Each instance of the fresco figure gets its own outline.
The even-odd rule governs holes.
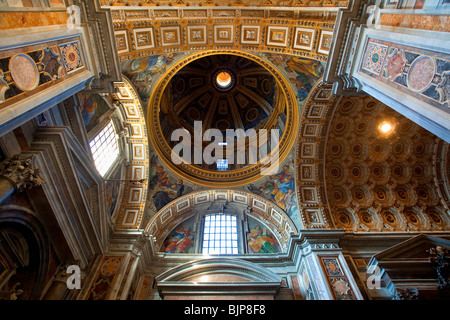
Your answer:
[[[184,189],[183,181],[182,179],[178,179],[176,183],[171,185],[165,186],[166,187],[154,193],[153,197],[153,201],[155,206],[157,210],[158,211],[164,207],[166,205],[176,198],[180,197],[183,193]]]
[[[293,165],[292,161],[290,161],[282,167],[282,172],[277,174],[271,175],[267,180],[263,181],[259,187],[252,184],[247,185],[245,188],[249,191],[262,196],[265,198],[270,200],[275,203],[290,216],[293,216],[297,209],[297,201],[295,193],[295,181],[293,171]]]
[[[157,211],[161,210],[162,208],[172,201],[172,199],[170,198],[168,193],[164,191],[157,191],[153,196],[153,202],[155,206]]]
[[[153,79],[156,74],[161,74],[165,72],[166,68],[174,59],[172,53],[168,54],[148,56],[148,57],[139,58],[124,62],[121,65],[122,72],[132,81],[139,95],[145,104],[147,102],[153,89],[152,85]]]
[[[185,194],[185,191],[191,192],[192,188],[185,186],[184,181],[178,177],[174,183],[173,183],[167,172],[163,166],[159,164],[157,159],[155,155],[153,155],[150,161],[149,184],[149,196],[152,201],[156,211],[160,210],[166,205],[175,199]]]
[[[271,178],[273,182],[273,189],[271,193],[272,200],[279,206],[284,210],[286,209],[286,204],[284,200],[285,196],[288,194],[290,189],[295,190],[295,180],[289,165],[284,165],[282,174],[276,175],[272,175]]]
[[[272,233],[270,233],[266,228],[264,231],[260,225],[257,225],[248,233],[247,238],[248,244],[252,251],[256,253],[278,253],[274,246],[278,242],[275,238]]]
[[[302,101],[306,99],[313,86],[322,75],[324,71],[324,67],[321,62],[303,58],[291,57],[286,63],[285,71],[296,74],[295,78],[290,78],[290,81],[294,84],[297,89],[297,93],[300,100]]]
[[[85,126],[89,125],[96,112],[96,110],[98,106],[98,102],[90,95],[83,95],[82,106],[82,118],[85,125]]]
[[[321,77],[324,71],[324,67],[321,62],[305,58],[297,57],[290,57],[286,63],[286,68],[285,68],[287,72],[294,72],[298,74],[305,74],[309,80],[316,80]]]
[[[80,102],[80,110],[83,122],[88,132],[97,124],[97,121],[101,115],[105,113],[109,108],[109,107],[105,100],[98,94],[78,94]]]
[[[185,227],[181,225],[181,226],[175,229],[164,243],[164,252],[169,253],[186,253],[193,246],[194,242],[194,235],[190,231],[190,227]]]
[[[297,89],[297,96],[300,101],[304,101],[315,84],[324,73],[324,63],[311,59],[280,54],[268,54],[268,59],[275,65],[281,69],[284,68],[290,81]]]
[[[285,211],[289,216],[291,216],[297,204],[295,194],[295,190],[291,188],[289,188],[287,193],[281,201],[283,203]]]

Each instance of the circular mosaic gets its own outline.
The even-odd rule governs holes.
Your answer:
[[[103,264],[101,270],[101,274],[104,276],[108,277],[116,273],[118,269],[120,266],[120,262],[121,262],[119,258],[108,258]]]
[[[440,217],[439,213],[438,213],[435,211],[431,211],[427,213],[429,214],[428,215],[434,223],[441,224],[442,224],[442,221]]]
[[[345,141],[340,140],[336,140],[331,142],[330,141],[329,154],[334,158],[341,159],[345,157],[347,152]]]
[[[353,177],[358,178],[360,177],[362,173],[361,168],[359,165],[353,165],[351,168],[351,173]]]
[[[413,152],[416,157],[426,157],[429,152],[429,147],[425,142],[421,141],[420,141],[416,143],[413,148]]]
[[[392,171],[391,171],[393,176],[398,179],[404,177],[406,169],[405,169],[404,165],[400,163],[397,163],[392,166]]]
[[[201,119],[201,115],[197,108],[189,108],[187,111],[187,115],[190,120],[192,121],[196,121]]]
[[[351,220],[348,214],[344,212],[340,212],[338,215],[338,219],[341,224],[345,227],[350,227],[351,223]]]
[[[388,169],[386,165],[383,163],[376,163],[372,165],[371,169],[372,177],[376,180],[382,180],[387,177],[388,173]]]
[[[432,196],[432,192],[431,189],[427,188],[429,187],[425,185],[419,185],[416,189],[417,194],[420,199],[424,201],[431,200]]]
[[[342,179],[343,171],[343,169],[341,165],[337,164],[333,164],[330,168],[329,170],[330,176],[333,179]]]
[[[362,202],[366,197],[366,195],[363,188],[359,186],[353,189],[352,192],[354,199],[358,201],[358,202]]]
[[[374,193],[376,197],[377,200],[382,201],[386,201],[387,199],[387,195],[386,191],[383,187],[379,186],[378,186],[374,188]]]
[[[368,133],[369,129],[369,127],[367,123],[365,122],[359,122],[355,128],[356,133],[362,135]]]
[[[257,109],[257,108],[251,108],[245,113],[245,117],[246,121],[251,122],[256,121],[259,115],[259,113]]]
[[[367,114],[373,114],[376,110],[377,112],[377,104],[375,102],[371,101],[366,104],[364,104],[361,110],[362,113]]]
[[[11,73],[11,76],[15,83],[18,88],[23,91],[29,91],[33,90],[38,86],[39,82],[39,72],[37,67],[35,63],[31,57],[25,54],[18,54],[11,58],[9,65],[9,69]]]
[[[354,112],[355,108],[355,104],[354,103],[350,101],[346,101],[346,102],[342,104],[341,108],[339,110],[340,114],[343,115],[348,115]]]
[[[410,89],[414,91],[422,91],[426,89],[431,83],[435,75],[436,65],[434,61],[431,57],[427,56],[420,56],[413,61],[409,70],[407,77],[407,84]]]
[[[348,199],[346,191],[342,187],[338,186],[335,186],[331,191],[332,198],[334,202],[341,203],[345,203]]]
[[[333,128],[333,132],[337,135],[341,135],[345,133],[348,129],[347,127],[347,123],[344,121],[339,121]]]
[[[216,128],[222,131],[226,130],[231,128],[231,122],[226,119],[219,119],[215,124]]]
[[[406,200],[408,198],[408,194],[405,188],[401,187],[398,187],[396,190],[397,195],[400,200]]]
[[[368,147],[369,145],[363,141],[359,140],[361,141],[354,141],[354,142],[351,146],[351,152],[353,156],[360,158],[364,157],[368,151]]]

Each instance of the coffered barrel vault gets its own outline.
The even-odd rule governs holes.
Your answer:
[[[216,6],[199,6],[195,4],[187,6],[173,6],[169,8],[138,6],[133,7],[112,5],[108,6],[111,10],[120,61],[129,60],[154,54],[222,49],[284,53],[306,57],[321,61],[325,61],[331,45],[331,37],[338,8],[346,3],[330,3],[319,9],[320,3],[312,2],[307,4],[296,6],[282,6],[275,8],[258,7],[258,2],[250,6],[221,3]]]

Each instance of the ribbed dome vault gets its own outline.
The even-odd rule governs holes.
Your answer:
[[[160,82],[149,104],[149,123],[154,123],[150,127],[149,135],[161,160],[180,176],[198,184],[219,186],[242,185],[260,178],[261,168],[269,166],[263,163],[264,155],[270,156],[272,150],[278,148],[277,153],[281,162],[292,146],[295,135],[294,128],[297,124],[298,112],[295,103],[295,97],[286,81],[276,69],[260,58],[249,54],[226,52],[227,53],[205,54],[185,60],[173,67],[167,78]],[[223,157],[227,162],[226,169],[220,168],[216,162],[212,163],[194,161],[194,157],[198,155],[198,150],[191,153],[188,163],[174,164],[171,151],[182,140],[173,138],[173,134],[178,128],[190,133],[191,145],[194,146],[197,132],[201,125],[202,135],[209,129],[216,129],[221,132],[223,141],[238,129],[246,131],[254,129],[258,138],[257,162],[252,157],[249,145],[255,141],[250,138],[245,139],[245,154],[239,154],[242,159],[238,160],[237,138],[233,141],[234,149],[234,158],[227,157],[226,150],[231,144],[223,147]],[[279,135],[279,144],[271,145],[271,129],[276,129]],[[216,139],[206,140],[202,137],[200,143],[203,155],[205,149]],[[263,131],[268,133],[266,145],[260,141],[260,135]]]

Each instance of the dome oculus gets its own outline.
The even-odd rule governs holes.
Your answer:
[[[215,71],[212,75],[212,77],[211,81],[214,87],[219,91],[229,91],[233,88],[236,81],[236,78],[234,74],[231,70],[225,69],[220,69]]]
[[[231,83],[232,79],[231,80],[231,76],[228,72],[224,71],[223,71],[218,74],[217,73],[216,80],[217,84],[221,87],[224,88],[228,87]]]

